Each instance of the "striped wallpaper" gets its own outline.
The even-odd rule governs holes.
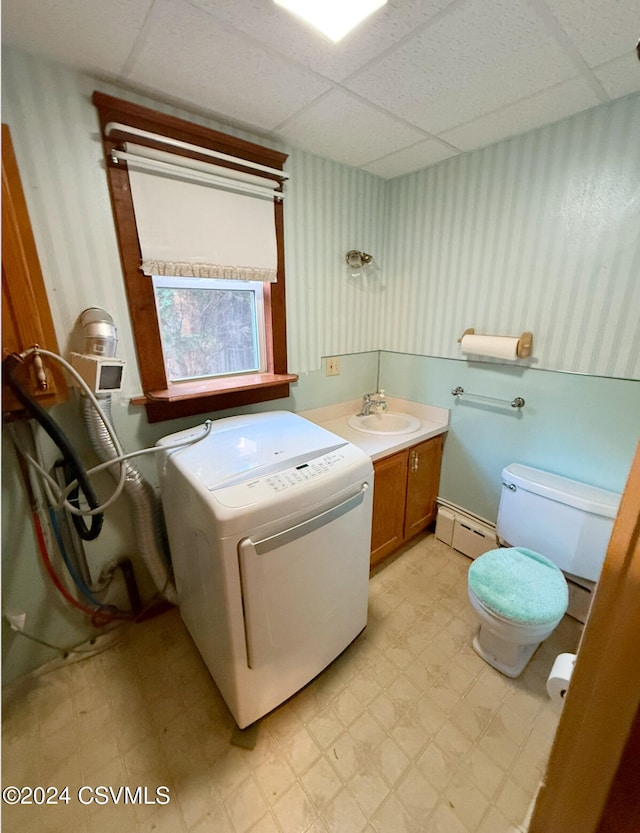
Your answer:
[[[380,345],[380,330],[371,323],[377,320],[381,297],[377,292],[367,291],[347,280],[345,253],[353,248],[373,254],[377,262],[381,258],[385,216],[385,181],[374,176],[291,148],[287,168],[291,175],[285,207],[285,229],[289,358],[290,367],[297,372],[318,369],[321,356],[377,350]]]
[[[457,337],[469,326],[480,332],[514,335],[528,328],[534,332],[532,366],[624,378],[640,378],[640,144],[640,96],[629,97],[485,149],[447,160],[429,169],[390,181],[226,126],[12,50],[3,51],[3,118],[11,128],[60,344],[64,349],[77,316],[86,306],[101,305],[118,321],[121,354],[129,360],[127,394],[140,390],[94,111],[89,96],[95,88],[243,137],[270,144],[289,153],[285,229],[290,370],[300,373],[319,369],[322,356],[380,349],[446,358],[461,358]],[[383,271],[385,291],[366,290],[347,281],[343,256],[351,247],[371,252]]]
[[[640,96],[632,96],[473,153],[458,156],[429,169],[387,183],[388,224],[384,254],[390,301],[381,320],[382,346],[389,350],[447,358],[462,358],[457,339],[468,326],[480,333],[516,335],[527,329],[534,332],[533,358],[523,363],[541,368],[623,378],[640,378]]]

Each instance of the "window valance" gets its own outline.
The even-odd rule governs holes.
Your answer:
[[[166,275],[275,282],[277,277],[277,249],[274,202],[280,183],[266,178],[128,143],[125,151],[115,151],[119,158],[126,159],[142,259],[142,271],[147,275]]]

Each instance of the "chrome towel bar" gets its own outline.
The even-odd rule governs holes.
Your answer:
[[[519,409],[525,407],[525,400],[521,397],[516,397],[511,401],[490,396],[465,392],[464,387],[458,386],[451,390],[451,394],[455,397],[460,397],[465,396],[477,399],[511,405],[511,407]]]

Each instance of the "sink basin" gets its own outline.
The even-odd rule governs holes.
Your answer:
[[[421,422],[419,418],[402,412],[385,412],[365,415],[351,415],[348,420],[348,425],[356,430],[366,433],[374,434],[397,435],[412,433],[420,428]]]

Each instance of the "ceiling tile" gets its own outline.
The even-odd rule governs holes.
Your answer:
[[[238,33],[224,29],[202,10],[173,0],[156,0],[135,59],[126,80],[149,89],[162,90],[164,94],[213,114],[265,130],[270,130],[327,90],[330,83],[244,39]]]
[[[599,65],[632,50],[640,37],[640,6],[637,0],[544,0],[550,9],[590,67]]]
[[[605,100],[640,91],[640,65],[635,58],[635,42],[640,33],[639,0],[391,0],[336,45],[270,0],[1,0],[3,42],[183,108],[195,114],[250,131],[255,136],[286,141],[345,164],[356,165],[386,178],[434,164],[461,150],[472,150],[573,114]]]
[[[640,64],[634,50],[614,60],[592,70],[608,94],[614,99],[632,93],[640,91]]]
[[[112,0],[108,3],[99,0],[2,0],[2,42],[36,53],[52,60],[88,71],[101,71],[113,77],[119,75],[154,0]]]
[[[575,76],[577,72],[572,62],[525,0],[472,0],[457,6],[420,34],[346,82],[346,86],[430,133],[438,133]]]
[[[442,133],[439,137],[466,151],[489,145],[502,139],[522,133],[570,116],[601,103],[592,88],[584,79],[575,79],[545,90],[532,96],[496,111]]]
[[[429,139],[398,152],[362,166],[366,170],[376,175],[387,179],[423,169],[458,154],[457,150],[433,139]]]
[[[356,166],[424,139],[424,133],[403,123],[343,90],[334,89],[286,122],[279,130],[293,143],[312,152],[347,164]]]
[[[304,66],[334,81],[341,81],[427,22],[436,14],[450,4],[453,0],[391,0],[336,44],[310,26],[269,0],[249,0],[243,3],[236,0],[191,0],[194,4],[206,10],[219,20],[231,25],[274,50],[295,60]]]

